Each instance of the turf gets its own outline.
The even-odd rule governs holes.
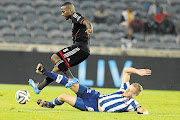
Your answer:
[[[87,112],[81,111],[74,108],[67,104],[64,104],[53,109],[48,109],[39,107],[36,103],[36,100],[39,98],[46,100],[51,101],[56,97],[63,93],[65,93],[75,95],[72,91],[61,86],[49,86],[47,87],[38,95],[35,94],[32,89],[29,85],[18,85],[4,84],[0,84],[0,120],[56,120],[58,119],[63,120],[99,120],[114,120],[118,119],[123,120],[130,120],[128,119],[137,120],[143,119],[146,120],[180,120],[180,91],[171,91],[149,90],[144,90],[139,96],[135,98],[141,105],[149,111],[149,115],[138,115],[134,112],[117,113],[113,113]],[[24,89],[28,90],[31,96],[30,100],[27,104],[23,105],[20,104],[15,101],[15,93],[20,89]],[[119,89],[101,88],[94,88],[102,93],[107,94],[109,94],[118,90]]]

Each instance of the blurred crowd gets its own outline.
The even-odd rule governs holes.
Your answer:
[[[124,26],[129,26],[127,27],[132,28],[133,32],[147,33],[164,34],[175,34],[173,35],[180,33],[179,29],[180,25],[179,23],[180,21],[176,23],[176,25],[172,22],[171,17],[171,15],[166,11],[163,8],[158,0],[155,0],[153,4],[149,5],[148,10],[148,14],[147,12],[148,19],[144,20],[141,19],[141,13],[136,12],[131,6],[132,5],[128,5],[126,10],[122,11],[120,19],[120,24]],[[101,5],[100,5],[94,15],[94,22],[97,23],[106,23],[108,15],[108,13],[104,8],[103,4]]]
[[[119,12],[120,17],[118,18],[120,18],[119,22],[120,26],[125,26],[126,30],[125,29],[125,34],[121,39],[122,44],[121,45],[122,48],[132,48],[133,43],[136,43],[136,38],[132,35],[135,33],[141,34],[145,36],[145,35],[150,34],[156,35],[157,34],[162,36],[165,35],[176,35],[180,34],[180,18],[179,21],[175,22],[172,21],[172,13],[168,13],[168,7],[164,7],[164,6],[160,4],[159,0],[154,0],[154,2],[152,3],[147,3],[145,6],[147,11],[146,12],[146,19],[142,19],[142,13],[144,13],[144,10],[143,12],[134,10],[132,6],[131,5],[127,5],[127,8],[120,13]],[[97,11],[94,14],[94,22],[98,24],[105,23],[107,23],[108,13],[106,9],[105,9],[103,4],[99,6]],[[167,6],[171,6],[170,0],[167,0]]]

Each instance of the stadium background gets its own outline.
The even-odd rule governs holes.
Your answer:
[[[94,29],[94,33],[90,36],[91,38],[90,42],[91,56],[87,59],[86,63],[82,63],[81,67],[85,68],[81,70],[79,65],[71,69],[74,75],[83,80],[85,85],[97,87],[119,87],[118,82],[120,82],[121,73],[125,63],[128,60],[133,62],[127,65],[139,68],[150,68],[153,72],[151,77],[145,77],[141,79],[136,76],[132,76],[133,82],[137,79],[145,88],[150,89],[175,90],[180,90],[180,82],[178,81],[180,68],[180,37],[178,33],[172,34],[158,34],[144,32],[138,33],[132,33],[136,39],[136,43],[132,43],[132,48],[122,48],[122,39],[128,27],[120,25],[120,20],[121,12],[126,9],[128,5],[131,5],[133,10],[139,13],[143,21],[145,21],[149,18],[147,14],[148,10],[147,6],[153,4],[153,0],[108,0],[104,1],[98,0],[99,1],[91,0],[69,0],[76,6],[76,11],[82,14],[93,23]],[[0,83],[27,84],[28,78],[33,78],[41,81],[44,77],[36,75],[34,71],[37,63],[41,62],[51,70],[53,66],[50,60],[51,54],[60,50],[60,49],[72,44],[71,35],[71,25],[70,21],[65,21],[61,14],[59,6],[66,1],[64,0],[59,1],[55,0],[48,1],[46,0],[1,0],[0,5],[0,45],[1,67],[0,69],[2,73]],[[160,4],[169,14],[172,20],[175,25],[179,22],[180,18],[179,8],[180,4],[179,0],[159,0]],[[94,14],[100,4],[104,5],[105,10],[108,14],[106,23],[95,23],[93,19]],[[111,69],[109,61],[113,59],[115,67]],[[87,74],[83,76],[80,76],[79,71]],[[98,70],[103,70],[99,72],[104,72],[104,75],[98,73]],[[101,63],[97,64],[100,59]],[[98,78],[100,77],[104,77],[104,79]],[[103,68],[97,68],[101,66]]]

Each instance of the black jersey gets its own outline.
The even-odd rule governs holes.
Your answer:
[[[86,31],[86,27],[87,26],[83,25],[83,21],[86,19],[79,13],[75,12],[71,17],[72,23],[72,31],[73,43],[80,42],[82,44],[84,43],[86,45],[88,44],[89,36],[85,31]]]

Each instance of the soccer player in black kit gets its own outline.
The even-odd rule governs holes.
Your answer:
[[[79,13],[76,12],[73,4],[69,2],[65,2],[61,7],[62,17],[63,15],[65,19],[68,20],[70,19],[72,23],[72,29],[73,45],[67,47],[52,55],[51,58],[52,61],[55,65],[52,71],[59,74],[61,72],[62,72],[69,78],[74,78],[69,68],[73,66],[77,65],[86,59],[87,59],[90,54],[90,51],[88,46],[89,40],[89,35],[93,33],[93,27],[91,23]],[[31,79],[29,79],[29,83],[33,88],[35,93],[38,94],[40,93],[42,89],[53,81],[54,80],[49,77],[46,77],[42,83],[38,84],[37,84]]]

